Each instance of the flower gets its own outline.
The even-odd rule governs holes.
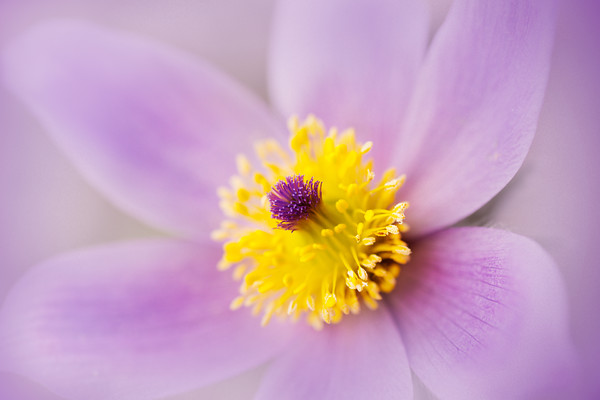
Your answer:
[[[186,239],[145,240],[84,250],[47,261],[18,284],[8,299],[2,313],[2,359],[8,368],[36,379],[61,395],[74,398],[154,398],[221,379],[274,357],[257,397],[411,398],[411,370],[440,397],[525,397],[561,370],[566,332],[564,298],[554,265],[542,249],[526,238],[490,228],[447,228],[480,207],[506,184],[521,164],[533,135],[547,75],[554,9],[548,2],[504,2],[492,5],[458,0],[422,60],[426,41],[426,13],[418,6],[397,2],[319,5],[317,13],[308,3],[282,3],[276,19],[271,72],[273,99],[282,115],[316,113],[329,126],[351,127],[374,143],[371,153],[379,166],[393,165],[408,176],[400,194],[410,202],[411,260],[398,276],[398,284],[375,312],[363,311],[319,332],[300,325],[273,323],[264,328],[244,310],[228,310],[238,285],[216,269],[221,249],[205,237],[219,218],[213,193],[231,174],[232,158],[265,135],[282,138],[283,124],[249,94],[212,69],[170,49],[134,37],[76,23],[63,22],[38,28],[13,46],[7,57],[7,78],[15,93],[26,102],[91,182],[118,205],[140,218]]]

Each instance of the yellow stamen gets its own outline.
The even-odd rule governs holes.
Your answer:
[[[220,188],[218,192],[225,215],[230,216],[212,236],[216,240],[225,241],[223,257],[218,266],[220,270],[233,267],[235,279],[241,279],[240,295],[231,302],[231,308],[252,307],[254,313],[263,312],[262,324],[266,324],[274,317],[297,319],[302,314],[315,329],[340,321],[344,315],[359,313],[361,303],[375,309],[382,294],[394,289],[401,265],[409,261],[410,250],[400,236],[409,228],[404,222],[408,202],[395,202],[396,194],[405,181],[404,176],[397,177],[393,169],[384,173],[379,183],[375,183],[372,160],[362,160],[372,150],[373,142],[358,143],[352,129],[339,133],[336,129],[325,130],[321,122],[311,115],[301,124],[297,118],[291,118],[288,124],[292,134],[290,142],[291,154],[272,140],[257,144],[256,151],[263,166],[257,171],[244,155],[236,159],[238,175],[231,180],[231,188]],[[321,182],[322,198],[306,217],[294,223],[294,230],[281,229],[278,225],[281,221],[272,218],[271,205],[267,196],[276,184],[288,176],[301,176]]]

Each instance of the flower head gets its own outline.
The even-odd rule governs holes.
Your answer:
[[[13,44],[6,57],[6,80],[93,184],[130,214],[174,234],[174,239],[145,240],[84,250],[48,261],[17,285],[4,306],[0,326],[0,353],[7,368],[37,380],[68,398],[155,398],[223,379],[274,357],[259,388],[257,398],[412,398],[411,369],[437,396],[460,398],[506,398],[529,395],[562,374],[567,353],[564,297],[553,262],[537,244],[523,237],[495,229],[450,226],[482,206],[510,180],[522,162],[534,133],[547,75],[554,14],[553,2],[525,1],[486,2],[457,0],[427,49],[427,10],[409,1],[355,2],[282,1],[275,16],[269,79],[278,116],[223,75],[199,61],[147,40],[83,23],[63,21],[37,28]],[[291,119],[289,151],[284,146],[284,118],[313,115],[305,121]],[[262,313],[263,326],[242,305]],[[302,317],[317,330],[289,322]],[[254,145],[258,162],[244,155]],[[216,269],[232,268],[235,280]],[[224,245],[207,240],[209,233]]]
[[[340,322],[343,315],[360,311],[361,303],[375,310],[382,294],[393,290],[402,264],[408,263],[410,250],[400,236],[409,229],[404,223],[407,202],[394,203],[405,177],[396,177],[393,169],[387,171],[378,183],[374,183],[373,162],[364,160],[371,149],[372,143],[358,144],[353,129],[338,133],[335,127],[326,132],[321,122],[310,116],[302,125],[293,117],[290,122],[292,158],[277,143],[269,142],[258,144],[258,152],[266,174],[254,171],[246,159],[239,160],[239,175],[232,179],[234,186],[231,190],[221,189],[222,207],[226,214],[238,219],[241,224],[227,219],[213,237],[227,241],[220,267],[224,269],[236,264],[235,276],[245,275],[240,295],[231,303],[234,309],[244,304],[254,307],[255,312],[264,311],[263,323],[267,323],[273,314],[297,319],[307,312],[307,321],[314,327],[320,329],[323,323]],[[310,181],[306,181],[300,173],[311,174]],[[252,223],[254,230],[243,226]],[[272,229],[275,225],[283,230]]]

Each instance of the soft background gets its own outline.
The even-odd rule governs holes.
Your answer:
[[[503,192],[471,220],[533,237],[552,254],[561,268],[569,295],[573,339],[582,360],[582,383],[589,398],[600,398],[600,266],[600,245],[596,243],[600,214],[595,207],[600,200],[600,79],[600,7],[593,1],[564,1],[560,12],[550,80],[537,135],[523,168]],[[33,265],[55,254],[88,245],[143,236],[159,235],[116,209],[90,188],[44,133],[43,129],[0,84],[0,303],[14,282]],[[0,51],[9,40],[37,22],[58,17],[76,17],[135,32],[163,41],[208,60],[266,99],[266,55],[273,0],[120,0],[0,0]],[[263,369],[259,368],[242,375],[197,391],[163,400],[202,399],[251,399]],[[11,374],[0,373],[0,393],[7,399],[60,400],[37,384]],[[431,0],[435,26],[439,25],[450,2],[446,0]],[[430,397],[423,390],[422,397]]]

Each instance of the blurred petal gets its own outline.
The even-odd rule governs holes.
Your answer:
[[[412,382],[404,348],[397,329],[385,307],[373,312],[365,311],[355,317],[350,317],[339,325],[326,326],[323,331],[308,330],[297,338],[298,342],[273,362],[268,369],[256,398],[261,400],[280,399],[292,400],[311,399],[383,399],[412,398]]]
[[[36,380],[62,396],[79,399],[147,399],[187,390],[231,376],[267,360],[280,349],[285,339],[281,326],[260,327],[259,320],[249,315],[246,310],[230,311],[229,303],[236,295],[238,285],[228,274],[217,271],[215,266],[220,253],[214,245],[194,245],[182,242],[156,240],[106,246],[69,254],[42,264],[17,284],[7,299],[1,315],[0,348],[5,368]]]
[[[13,44],[5,57],[6,81],[15,93],[30,107],[86,177],[120,207],[135,216],[160,228],[193,237],[203,234],[214,221],[217,204],[216,187],[227,181],[235,168],[235,154],[248,150],[255,138],[277,136],[284,132],[255,98],[227,78],[201,62],[176,51],[125,33],[117,33],[81,22],[62,21],[40,26]]]
[[[435,38],[420,72],[400,141],[394,153],[396,166],[409,177],[402,198],[411,201],[409,221],[413,229],[410,234],[423,234],[451,224],[472,213],[493,197],[514,175],[522,163],[534,135],[548,75],[555,19],[555,1],[527,0],[493,1],[457,0]]]
[[[457,228],[443,231],[425,239],[413,247],[413,258],[401,273],[398,287],[390,299],[392,310],[402,334],[412,369],[436,395],[449,399],[480,398],[529,398],[541,388],[552,390],[570,384],[569,380],[572,369],[565,294],[557,268],[545,251],[533,241],[508,232],[485,228]]]
[[[383,150],[381,154],[389,156],[386,146],[400,127],[404,113],[426,45],[428,29],[428,13],[423,2],[407,0],[393,0],[371,1],[366,0],[300,1],[283,0],[276,12],[270,63],[270,87],[273,101],[285,117],[295,113],[302,117],[312,112],[327,124],[342,128],[355,127],[360,137],[375,141],[374,151]]]

